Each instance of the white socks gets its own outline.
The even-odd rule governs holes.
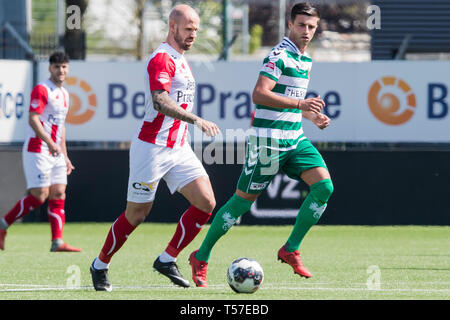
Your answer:
[[[170,256],[165,250],[159,257],[160,262],[164,263],[171,262],[176,262],[177,259],[174,257]]]
[[[98,257],[94,259],[93,265],[94,269],[98,270],[109,269],[109,263],[106,263],[102,262]],[[159,257],[160,262],[164,263],[171,262],[176,262],[177,259],[176,258],[171,256],[166,252],[164,251]]]
[[[94,269],[101,270],[110,268],[109,267],[109,263],[105,263],[103,262],[97,257],[94,261],[93,265]]]

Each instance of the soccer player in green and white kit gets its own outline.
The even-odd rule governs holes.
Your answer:
[[[278,172],[282,171],[293,179],[302,180],[310,186],[310,192],[302,204],[292,231],[286,242],[278,251],[278,259],[290,265],[297,274],[308,278],[312,276],[300,259],[299,247],[308,230],[318,222],[333,191],[333,185],[326,165],[321,155],[303,133],[301,117],[309,119],[322,130],[329,125],[330,119],[325,115],[320,113],[325,104],[320,97],[304,99],[309,82],[312,59],[305,51],[317,28],[320,17],[318,10],[309,4],[299,3],[292,8],[289,24],[289,36],[273,48],[265,60],[253,93],[253,100],[256,105],[256,110],[252,127],[253,133],[249,135],[247,157],[235,193],[224,206],[219,209],[200,248],[192,253],[189,258],[192,269],[192,277],[198,287],[207,287],[206,273],[211,251],[218,239],[223,236],[240,216],[249,211],[252,204],[273,179]]]

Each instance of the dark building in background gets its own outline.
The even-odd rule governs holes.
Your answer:
[[[276,2],[270,3],[262,3],[260,4],[251,2],[250,5],[249,15],[250,29],[255,25],[261,25],[263,28],[263,32],[261,42],[262,46],[271,46],[275,45],[278,41],[278,8]]]
[[[367,33],[368,31],[366,24],[367,15],[366,11],[371,2],[364,0],[332,0],[328,1],[318,0],[309,0],[310,3],[319,9],[321,18],[315,39],[319,36],[322,31],[332,31],[340,33]],[[259,0],[246,0],[249,4],[249,19],[250,29],[255,25],[261,25],[263,28],[263,33],[261,41],[262,46],[272,46],[279,42],[278,34],[279,32],[279,1]],[[285,25],[286,35],[288,32],[288,22],[290,18],[290,11],[295,4],[302,1],[294,0],[286,0],[285,11]]]
[[[450,21],[449,17],[450,9],[450,1],[446,0],[434,0],[430,1],[414,0],[373,0],[371,4],[376,5],[380,8],[381,20],[381,28],[371,30],[371,54],[372,60],[388,60],[397,58],[402,59],[408,53],[425,53],[450,52]]]
[[[75,6],[79,9],[81,23],[80,28],[74,28],[69,26],[71,25],[66,24],[65,34],[62,40],[63,45],[65,50],[69,56],[73,60],[84,60],[86,56],[86,36],[82,26],[83,16],[87,8],[88,4],[88,0],[65,0],[66,8],[70,8],[71,6]],[[65,19],[69,18],[67,15]]]

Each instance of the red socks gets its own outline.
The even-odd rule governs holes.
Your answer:
[[[43,203],[33,196],[34,195],[29,194],[29,195],[25,197],[18,201],[14,207],[4,216],[4,220],[8,225],[9,226],[17,220],[23,217],[27,214],[32,210],[38,207],[43,204]]]
[[[203,226],[208,220],[211,214],[203,211],[193,206],[190,206],[180,219],[173,237],[169,243],[166,252],[173,257],[177,257],[179,253],[183,249],[193,240],[200,231]],[[134,231],[135,227],[129,223],[125,216],[125,212],[113,223],[108,234],[103,247],[98,257],[101,262],[108,264],[115,253],[120,249],[127,239],[130,234]]]
[[[48,214],[49,220],[51,227],[52,236],[52,240],[54,240],[62,237],[63,228],[65,223],[65,214],[64,210],[65,200],[63,199],[48,199]],[[5,222],[10,226],[12,224],[17,220],[25,216],[32,210],[44,204],[32,195],[30,193],[29,195],[20,200],[16,204],[4,217]]]
[[[48,216],[51,228],[52,240],[58,239],[62,239],[63,235],[63,229],[65,222],[65,213],[64,209],[65,203],[65,199],[48,199]]]
[[[65,214],[64,210],[65,200],[63,199],[48,199],[48,214],[49,220],[51,227],[52,236],[52,240],[54,240],[62,237],[63,228],[65,223]],[[36,198],[31,194],[18,201],[16,204],[4,217],[5,222],[10,226],[12,224],[17,220],[25,216],[32,210],[44,204]]]
[[[123,212],[121,216],[118,217],[111,227],[103,247],[98,258],[102,262],[109,263],[114,253],[118,251],[122,246],[125,242],[130,234],[134,231],[135,227],[129,223],[125,216],[125,212]]]
[[[196,236],[200,231],[203,226],[210,218],[211,214],[203,211],[191,205],[185,212],[182,216],[179,221],[174,235],[165,251],[171,256],[175,258]]]

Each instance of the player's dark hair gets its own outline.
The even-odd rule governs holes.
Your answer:
[[[291,14],[290,18],[292,22],[294,21],[297,15],[305,15],[320,18],[320,14],[318,9],[310,4],[311,3],[296,3],[291,10]]]
[[[49,58],[49,62],[50,64],[59,63],[68,63],[69,61],[69,56],[67,53],[59,51],[52,53],[50,57]]]

